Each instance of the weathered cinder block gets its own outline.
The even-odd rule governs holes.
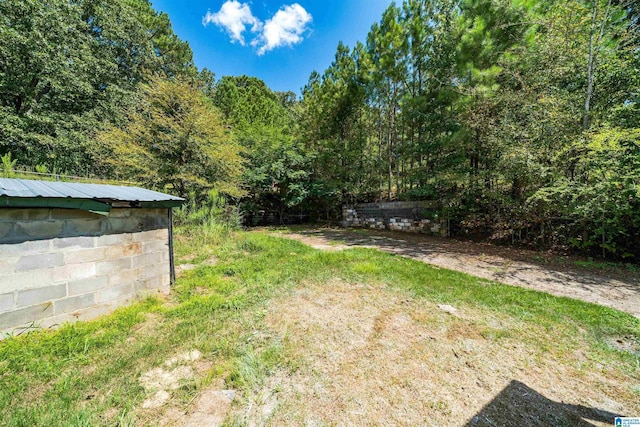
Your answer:
[[[96,302],[95,301],[95,293],[90,293],[61,299],[54,302],[54,312],[56,315],[61,314],[68,313],[93,306]]]
[[[28,209],[22,209],[14,208],[16,209],[8,208],[0,209],[0,222],[6,222],[13,223],[17,221],[27,219],[28,217]]]
[[[137,257],[132,258],[132,267],[143,267],[157,264],[162,262],[162,254],[156,253],[151,253],[153,254],[148,254],[136,256]]]
[[[107,234],[100,236],[96,236],[96,247],[107,247],[120,244],[125,244],[130,243],[134,241],[133,237],[135,236],[131,233],[121,233],[117,234]]]
[[[164,274],[168,274],[170,270],[170,267],[168,263],[160,263],[162,264],[157,264],[149,266],[144,267],[141,276],[143,280],[149,279],[156,276],[160,276]]]
[[[21,256],[16,266],[16,271],[26,271],[56,267],[63,265],[64,257],[62,253],[46,253],[42,254]]]
[[[123,270],[110,274],[108,281],[110,286],[114,286],[123,284],[132,283],[140,279],[141,275],[141,270],[137,268]]]
[[[65,223],[64,231],[66,235],[75,236],[95,236],[103,233],[107,228],[107,223],[103,219],[100,218],[96,219],[84,219],[66,220]]]
[[[70,209],[0,209],[0,314],[17,313],[0,325],[0,331],[32,321],[42,325],[57,324],[78,319],[90,319],[129,302],[139,293],[146,294],[169,291],[168,209],[144,209],[114,208],[109,216],[102,216],[83,211]],[[32,307],[39,307],[36,314]]]
[[[78,310],[68,313],[58,314],[52,317],[49,317],[38,322],[40,327],[47,328],[61,325],[65,323],[78,321],[79,320],[86,321],[91,320],[108,313],[115,308],[115,304],[105,304],[101,305],[94,305],[90,307]]]
[[[161,240],[168,240],[168,228],[160,228],[160,229],[144,231],[134,234],[134,241],[145,242],[151,242]]]
[[[0,222],[0,243],[5,242],[11,242],[14,234],[14,223],[10,222]]]
[[[0,256],[0,274],[10,274],[14,272],[18,261],[20,257],[14,256]]]
[[[96,275],[96,263],[90,262],[86,263],[65,265],[61,267],[56,267],[53,271],[53,280],[57,282],[68,281],[73,281],[92,277]]]
[[[14,293],[7,293],[9,294],[4,294],[0,295],[0,312],[2,312],[10,310],[14,307],[15,303],[14,299]]]
[[[123,217],[121,218],[109,218],[107,225],[107,230],[110,234],[129,233],[141,231],[144,229],[138,217]]]
[[[105,258],[106,248],[91,248],[89,249],[84,249],[76,250],[64,253],[64,264],[85,263],[90,262],[103,261]]]
[[[31,254],[50,252],[50,240],[46,239],[42,240],[26,241],[24,242],[8,244],[0,244],[0,256],[19,256]]]
[[[168,239],[158,240],[154,241],[144,242],[142,248],[142,252],[146,254],[160,252],[166,252],[168,249]]]
[[[78,237],[66,237],[55,239],[53,241],[53,248],[91,248],[95,247],[95,237],[91,236],[82,236]]]
[[[14,328],[18,326],[28,324],[32,322],[37,322],[53,314],[53,304],[48,303],[38,305],[20,309],[3,313],[0,313],[0,330],[6,330],[10,328]]]
[[[134,283],[128,283],[122,285],[109,287],[97,292],[96,301],[98,304],[115,301],[126,296],[130,295],[134,293]]]
[[[106,253],[106,259],[114,259],[126,257],[130,257],[141,253],[141,244],[138,242],[121,245],[115,245],[107,248]]]
[[[71,296],[78,295],[95,291],[104,288],[108,286],[108,276],[104,275],[102,276],[98,276],[90,277],[85,279],[73,281],[68,283],[68,295]]]
[[[128,217],[132,215],[132,209],[128,208],[113,208],[109,213],[109,218],[117,218]]]
[[[50,239],[61,235],[65,223],[62,221],[19,221],[15,223],[16,225],[15,230],[16,238],[25,239]]]
[[[130,269],[132,265],[131,258],[121,258],[113,260],[96,263],[96,273],[100,275],[103,274],[109,274],[120,271],[126,269]]]
[[[51,270],[44,270],[36,270],[13,274],[0,274],[0,292],[5,293],[12,292],[16,290],[43,286],[52,283]]]
[[[101,215],[87,211],[79,209],[65,209],[55,208],[50,210],[50,218],[56,220],[94,220],[102,218]]]
[[[41,287],[23,290],[18,292],[16,302],[16,307],[23,307],[30,306],[65,297],[66,295],[66,284],[60,284],[51,286]]]

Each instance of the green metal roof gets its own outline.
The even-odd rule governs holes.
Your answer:
[[[114,204],[144,208],[167,208],[180,206],[184,203],[184,199],[166,194],[137,187],[131,187],[96,184],[72,183],[0,178],[0,207],[23,207],[64,208],[79,209],[104,213],[109,212]]]

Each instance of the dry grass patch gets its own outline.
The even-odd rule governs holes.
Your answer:
[[[281,370],[266,380],[262,388],[254,390],[242,407],[237,408],[236,421],[249,425],[446,425],[467,423],[471,425],[508,425],[513,418],[528,425],[611,425],[611,414],[640,413],[640,403],[628,385],[633,379],[615,370],[608,369],[571,350],[559,349],[548,351],[539,345],[550,332],[531,324],[524,328],[519,322],[475,309],[460,307],[455,316],[440,310],[436,305],[380,285],[352,284],[336,279],[322,285],[309,283],[297,289],[291,297],[276,300],[270,305],[265,321],[269,331],[282,339],[288,359],[299,361],[299,367],[292,372]],[[499,407],[511,408],[506,412],[500,412]]]

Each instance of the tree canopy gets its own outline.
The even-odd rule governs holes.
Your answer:
[[[288,212],[337,219],[342,204],[369,201],[430,199],[440,201],[455,234],[481,236],[500,241],[569,249],[621,259],[640,258],[640,11],[637,0],[408,0],[389,6],[364,40],[351,47],[339,42],[334,59],[324,71],[314,71],[300,94],[274,92],[255,76],[224,76],[217,81],[213,72],[195,68],[190,47],[173,33],[168,16],[154,11],[148,0],[4,0],[0,2],[0,155],[22,166],[101,177],[126,179],[178,194],[204,198],[212,188],[232,198],[251,220],[273,212],[281,221]]]

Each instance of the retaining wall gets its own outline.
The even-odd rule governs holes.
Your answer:
[[[138,296],[153,293],[168,293],[170,282],[169,221],[167,209],[114,208],[107,217],[80,210],[64,209],[0,209],[0,332],[0,336],[22,330],[26,327],[48,327],[70,321],[91,319],[128,303]]]
[[[438,203],[431,201],[419,201],[415,202],[395,202],[369,203],[343,206],[342,213],[342,227],[348,227],[382,229],[440,235],[445,237],[448,233],[448,224],[446,219],[438,217]]]

